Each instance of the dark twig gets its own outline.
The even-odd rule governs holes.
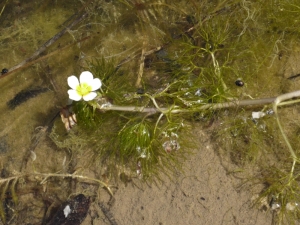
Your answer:
[[[117,223],[109,209],[103,204],[105,203],[99,202],[98,205],[102,211],[106,218],[107,218],[111,225],[117,225]]]
[[[37,57],[43,52],[50,46],[54,43],[61,37],[70,29],[80,22],[81,21],[87,16],[87,13],[82,13],[84,14],[79,15],[71,24],[66,27],[45,43],[31,56],[20,63],[10,68],[8,73],[2,75],[1,78],[2,78],[23,67],[27,64],[34,60]]]
[[[56,50],[46,55],[40,57],[36,59],[26,63],[26,64],[21,67],[20,67],[17,69],[25,68],[42,60],[49,58],[49,57],[54,55],[68,48],[69,48],[74,45],[84,41],[92,37],[90,36],[88,36],[83,38],[78,41],[72,43]],[[1,76],[0,75],[0,79],[6,76],[7,75],[11,74],[11,71],[9,71],[9,72]],[[17,71],[16,70],[12,71],[13,72]]]

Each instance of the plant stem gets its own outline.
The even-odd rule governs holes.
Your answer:
[[[116,105],[108,104],[103,105],[97,104],[97,108],[103,111],[118,111],[137,112],[148,113],[152,114],[157,113],[164,113],[162,114],[171,113],[187,113],[193,111],[198,111],[210,109],[210,110],[228,108],[238,106],[246,106],[261,105],[273,103],[276,99],[276,97],[272,97],[274,98],[268,98],[244,100],[234,100],[230,102],[220,103],[215,103],[202,105],[198,107],[196,107],[192,109],[186,108],[188,109],[181,109],[175,106],[168,108],[165,107],[161,108],[156,105],[155,107],[151,107],[129,106],[120,106]]]
[[[51,173],[47,173],[33,172],[35,173],[24,174],[20,174],[12,177],[1,179],[0,180],[0,185],[3,183],[10,184],[8,183],[12,180],[17,180],[22,177],[35,176],[40,176],[45,178],[39,183],[41,184],[45,183],[46,180],[50,177],[60,177],[64,178],[69,177],[73,179],[80,179],[93,181],[100,184],[101,185],[106,188],[111,195],[112,197],[113,195],[113,194],[109,186],[101,180],[85,176],[74,174],[76,173],[71,174],[67,174]]]
[[[291,155],[293,159],[293,164],[291,170],[291,174],[290,172],[291,177],[292,177],[296,163],[297,157],[286,135],[283,130],[282,126],[280,122],[277,110],[278,105],[282,102],[286,100],[298,97],[300,97],[300,90],[299,90],[297,91],[296,91],[284,94],[277,97],[274,102],[273,107],[274,112],[276,116],[277,123],[281,132],[282,135],[286,143]],[[293,101],[291,101],[291,104],[295,102]]]

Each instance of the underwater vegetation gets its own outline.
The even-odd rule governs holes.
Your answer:
[[[78,225],[85,217],[92,199],[101,198],[100,192],[103,188],[112,196],[117,182],[163,182],[166,177],[172,180],[178,171],[184,172],[184,162],[195,151],[203,151],[202,146],[197,146],[193,129],[203,129],[210,137],[220,157],[232,161],[227,169],[229,174],[238,175],[242,172],[241,183],[264,186],[252,204],[274,213],[274,224],[292,224],[299,220],[300,189],[299,138],[300,67],[297,60],[300,55],[298,38],[299,34],[300,4],[296,1],[247,1],[243,0],[213,1],[124,0],[114,1],[66,1],[54,4],[54,10],[48,0],[39,5],[28,1],[18,3],[8,0],[0,4],[0,17],[3,28],[0,38],[2,57],[12,48],[16,49],[4,63],[0,83],[4,83],[2,91],[9,100],[1,109],[10,108],[11,112],[24,114],[29,99],[45,92],[37,103],[40,109],[47,108],[38,127],[35,120],[30,127],[37,127],[33,133],[28,132],[27,127],[13,135],[32,135],[26,145],[7,142],[7,129],[0,133],[0,156],[5,153],[13,154],[1,164],[0,191],[0,216],[3,224],[18,224],[28,213],[27,208],[31,209],[34,220],[24,222],[37,223],[44,220],[49,224],[65,224],[68,217],[77,218]],[[48,88],[26,88],[33,83],[46,84]],[[36,199],[36,204],[28,203],[30,198]],[[23,44],[31,41],[33,48]],[[56,200],[49,199],[49,195],[56,196]],[[101,211],[108,211],[100,204]],[[24,20],[14,19],[21,16]],[[10,119],[1,114],[5,120]]]

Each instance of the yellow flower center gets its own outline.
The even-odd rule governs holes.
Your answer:
[[[92,87],[86,83],[81,83],[81,84],[77,86],[76,90],[77,92],[80,96],[84,96],[88,94],[92,91]]]

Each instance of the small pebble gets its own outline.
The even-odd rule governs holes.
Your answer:
[[[244,86],[244,82],[240,79],[237,79],[235,82],[236,85],[240,87]]]
[[[2,69],[1,73],[2,75],[8,73],[8,69],[4,68],[5,69]]]

